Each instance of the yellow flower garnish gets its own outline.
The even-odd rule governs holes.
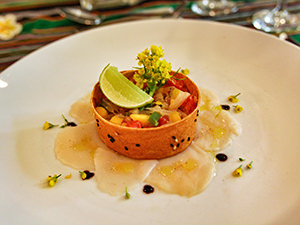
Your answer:
[[[81,179],[84,180],[87,178],[87,174],[85,172],[79,171]]]
[[[228,99],[229,102],[235,103],[239,102],[239,99],[237,97],[242,93],[237,93],[239,94],[229,96]]]
[[[15,16],[12,14],[8,14],[4,16],[0,16],[0,39],[3,40],[9,40],[13,38],[15,36],[20,33],[22,29],[22,25],[19,23],[17,23],[17,21],[16,16]]]
[[[234,170],[232,174],[233,174],[233,176],[237,177],[241,177],[242,175],[242,167],[241,169],[242,165],[241,164],[239,168],[238,166],[238,168]]]
[[[143,66],[140,68],[138,68],[138,72],[134,74],[133,78],[136,82],[137,86],[145,90],[148,94],[152,96],[154,92],[166,83],[171,77],[170,73],[171,71],[171,64],[164,60],[160,59],[164,56],[163,49],[152,44],[150,51],[148,48],[138,54],[137,58],[139,66]]]
[[[247,168],[250,169],[252,168],[252,165],[253,161],[251,161],[248,165],[247,163]]]
[[[48,176],[47,179],[46,178],[49,187],[52,187],[56,185],[58,179],[61,175],[62,174],[56,175],[56,174],[53,176]]]
[[[238,105],[234,106],[234,109],[236,113],[239,113],[243,111],[243,107]]]
[[[43,128],[45,130],[51,129],[52,128],[56,126],[57,126],[59,125],[55,125],[51,123],[50,123],[47,121],[45,121]]]
[[[189,69],[185,68],[187,69],[182,69],[181,72],[182,73],[185,75],[188,75],[190,73]]]

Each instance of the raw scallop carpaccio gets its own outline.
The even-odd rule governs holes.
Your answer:
[[[220,104],[218,98],[211,92],[205,89],[200,89],[201,99],[199,114],[199,119],[196,136],[191,145],[183,152],[169,158],[158,160],[139,160],[131,159],[121,155],[110,149],[100,140],[96,130],[96,124],[93,120],[90,114],[90,105],[88,97],[82,98],[72,105],[70,113],[79,123],[77,127],[67,127],[60,131],[56,139],[55,151],[58,159],[63,163],[75,169],[95,171],[95,176],[100,190],[113,196],[124,194],[126,186],[130,191],[146,182],[154,187],[167,193],[177,194],[182,196],[191,197],[203,191],[209,184],[215,172],[215,162],[213,154],[227,147],[231,144],[233,138],[241,134],[241,126],[232,116],[229,112],[217,109]]]

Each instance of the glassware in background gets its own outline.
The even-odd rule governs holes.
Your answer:
[[[90,11],[98,9],[119,8],[117,7],[132,6],[138,4],[146,0],[80,0],[80,4],[83,9]]]
[[[287,0],[277,0],[277,4],[275,8],[271,9],[266,9],[259,11],[253,15],[252,22],[253,26],[258,29],[267,32],[272,32],[276,33],[287,32],[293,31],[300,30],[300,15],[294,14],[290,14],[287,9]]]
[[[228,14],[237,12],[238,8],[235,2],[233,2],[229,0],[199,0],[201,1],[196,1],[192,4],[191,9],[194,13],[205,16],[215,16],[226,15]]]

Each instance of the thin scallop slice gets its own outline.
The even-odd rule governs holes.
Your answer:
[[[93,110],[90,103],[90,99],[91,95],[89,94],[84,97],[80,99],[73,104],[72,105],[68,114],[80,123],[86,123],[90,122],[94,120],[94,117]]]
[[[220,104],[217,97],[211,92],[205,89],[201,89],[201,94],[202,100],[200,105],[199,118],[199,122],[197,125],[197,132],[194,140],[194,144],[207,151],[212,151],[216,152],[221,150],[225,148],[231,144],[233,139],[241,134],[241,126],[230,113],[221,109]]]
[[[203,88],[199,88],[201,98],[199,106],[200,111],[204,111],[209,109],[219,104],[219,98],[211,91],[207,89]]]
[[[158,161],[156,160],[137,160],[126,157],[115,152],[103,146],[103,147],[97,149],[95,156],[95,163],[96,169],[95,173],[99,189],[111,195],[116,196],[124,194],[126,186],[130,190],[132,190],[142,183],[156,165]]]
[[[195,151],[191,146],[188,149],[181,153],[175,156],[168,158],[160,160],[159,162],[146,179],[145,182],[146,182],[168,193],[182,195],[180,196],[191,197],[203,191],[207,186],[209,184],[215,173],[215,167],[214,158],[211,153],[204,151]]]
[[[75,169],[82,170],[93,170],[95,169],[93,156],[96,150],[101,145],[101,141],[97,133],[95,121],[87,124],[81,124],[75,127],[66,127],[61,130],[58,134],[55,144],[55,151],[57,159],[61,161],[62,163],[71,167]]]

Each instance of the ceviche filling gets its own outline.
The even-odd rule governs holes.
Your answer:
[[[102,98],[101,103],[96,108],[99,115],[113,123],[123,126],[138,128],[156,127],[161,126],[179,121],[194,111],[197,106],[198,97],[190,93],[185,83],[186,76],[179,72],[180,68],[175,72],[171,70],[171,64],[161,59],[164,56],[162,48],[152,45],[150,49],[146,49],[138,54],[137,58],[139,67],[135,67],[136,71],[128,79],[149,95],[153,97],[153,101],[151,103],[139,108],[129,109],[117,106],[106,97]],[[186,73],[186,70],[182,72]]]
[[[100,105],[96,109],[99,114],[104,118],[108,120],[113,123],[123,126],[138,128],[155,127],[160,126],[178,121],[184,118],[189,114],[194,111],[197,106],[198,98],[188,92],[183,80],[178,80],[173,77],[168,80],[166,84],[158,89],[154,92],[153,97],[154,101],[146,106],[140,108],[130,109],[123,108],[118,106],[114,104],[106,98],[102,98]]]

